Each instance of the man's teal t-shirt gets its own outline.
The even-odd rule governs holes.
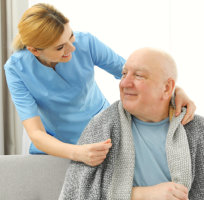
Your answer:
[[[162,182],[167,182],[171,181],[171,178],[168,166],[165,147],[166,145],[166,138],[169,126],[169,117],[159,122],[151,123],[153,122],[145,122],[138,119],[132,116],[132,129],[135,147],[135,170],[133,182],[133,186],[149,186],[158,184]]]
[[[22,121],[36,116],[40,116],[46,131],[61,141],[68,143],[76,144],[82,132],[92,117],[102,110],[108,107],[110,105],[99,88],[94,78],[94,66],[97,66],[105,70],[113,75],[118,79],[121,77],[122,68],[125,62],[123,58],[112,51],[112,50],[89,33],[75,32],[75,42],[72,44],[77,48],[72,54],[72,59],[66,63],[59,63],[55,66],[55,70],[40,63],[36,57],[26,49],[15,52],[8,60],[4,67],[8,86],[14,103]],[[30,153],[35,153],[33,149]]]

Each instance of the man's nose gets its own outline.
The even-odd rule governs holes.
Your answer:
[[[133,85],[133,80],[131,76],[130,75],[126,75],[126,76],[122,78],[121,83],[120,82],[121,87],[132,87]]]

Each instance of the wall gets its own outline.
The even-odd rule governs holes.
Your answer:
[[[203,74],[204,70],[204,59],[202,59],[204,44],[204,28],[202,28],[204,23],[204,5],[203,0],[130,0],[102,0],[71,0],[29,0],[30,6],[39,2],[46,2],[52,4],[64,13],[70,19],[70,23],[73,30],[88,31],[95,35],[119,54],[126,58],[134,50],[141,47],[148,46],[162,49],[168,51],[175,59],[178,65],[179,76],[178,85],[181,86],[196,104],[198,114],[204,115],[204,96],[202,93],[202,86],[204,82]],[[118,82],[108,74],[97,68],[96,69],[96,79],[100,87],[107,98],[111,103],[120,98],[119,97]]]

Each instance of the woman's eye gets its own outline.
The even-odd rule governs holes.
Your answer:
[[[57,51],[59,51],[63,49],[63,46],[62,46],[58,48],[57,47]]]

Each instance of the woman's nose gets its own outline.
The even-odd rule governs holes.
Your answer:
[[[76,48],[75,47],[71,42],[70,44],[66,45],[65,52],[65,54],[67,54],[71,52],[74,52]]]
[[[71,52],[74,52],[76,48],[75,47],[72,42],[71,44],[70,42],[70,48]]]

